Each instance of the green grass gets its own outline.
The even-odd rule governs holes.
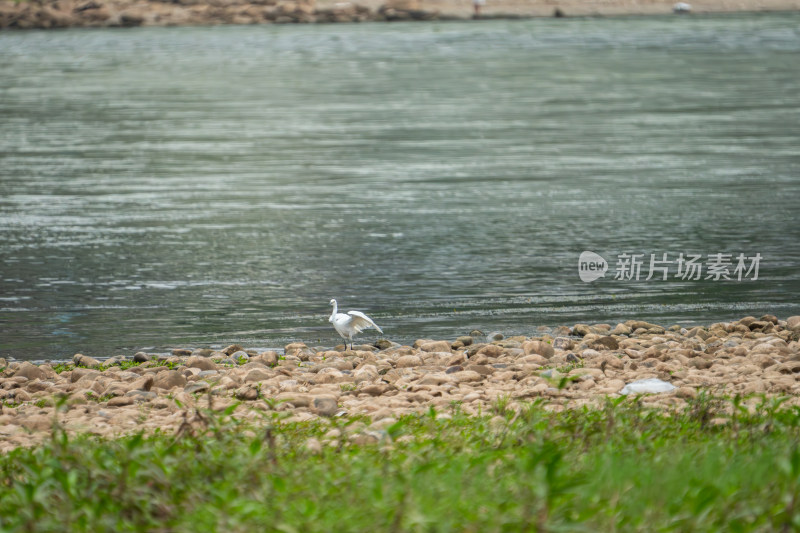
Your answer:
[[[486,532],[501,531],[679,531],[798,531],[800,525],[800,408],[783,408],[779,401],[761,400],[748,410],[740,399],[722,400],[702,395],[686,409],[671,413],[648,409],[633,399],[609,400],[604,409],[550,413],[538,402],[516,413],[500,398],[494,407],[504,418],[468,417],[455,405],[447,419],[430,414],[405,417],[386,429],[381,441],[372,445],[351,445],[343,439],[312,454],[303,444],[335,427],[344,433],[361,419],[316,421],[300,424],[279,423],[277,413],[267,414],[261,426],[249,426],[225,413],[200,412],[206,423],[182,428],[179,436],[161,434],[100,441],[86,437],[72,440],[56,428],[49,443],[34,449],[19,449],[0,458],[0,531],[62,531],[68,523],[70,531],[301,531],[305,532],[354,531]]]
[[[146,363],[142,362],[138,362],[131,360],[127,360],[111,364],[102,364],[94,368],[94,369],[102,372],[112,367],[118,367],[122,370],[125,370],[143,365],[150,367],[157,366],[164,366],[171,370],[173,370],[181,365],[181,363],[156,360],[151,361]],[[68,363],[57,363],[52,366],[53,370],[58,374],[59,374],[65,371],[70,371],[76,368],[89,368],[83,365],[78,365],[70,362]]]

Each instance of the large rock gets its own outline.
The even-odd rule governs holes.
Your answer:
[[[445,352],[449,353],[451,349],[449,342],[443,341],[435,341],[433,342],[427,342],[420,345],[419,347],[422,351],[429,352]]]
[[[184,392],[190,394],[199,393],[203,393],[207,391],[210,387],[209,383],[202,381],[198,381],[191,383],[187,384],[185,388],[184,387]]]
[[[264,365],[272,367],[277,365],[279,360],[279,356],[277,352],[272,350],[259,353],[256,357],[251,359],[253,361],[261,361]]]
[[[534,354],[539,355],[548,359],[554,356],[555,352],[553,346],[545,342],[537,340],[524,342],[522,348],[525,355],[529,355]]]
[[[127,396],[119,396],[121,397],[116,397],[109,400],[107,404],[110,407],[119,407],[131,405],[135,402],[134,398]]]
[[[380,396],[391,390],[395,390],[395,387],[389,384],[385,383],[374,383],[362,387],[358,390],[371,396]]]
[[[252,401],[256,400],[259,396],[259,391],[254,387],[250,385],[246,385],[236,390],[234,394],[237,399],[244,401]]]
[[[246,383],[262,381],[273,378],[273,374],[269,371],[260,369],[253,369],[248,372],[245,378]]]
[[[460,342],[463,346],[469,346],[473,344],[474,340],[472,336],[461,336],[457,338],[456,342]]]
[[[70,374],[70,382],[75,383],[82,379],[89,377],[89,379],[93,379],[101,374],[99,371],[86,368],[79,367],[72,370]]]
[[[399,357],[396,363],[396,368],[405,368],[421,366],[423,365],[423,361],[420,357],[413,355]]]
[[[18,369],[14,375],[16,377],[24,377],[30,380],[39,379],[43,380],[46,379],[46,372],[38,367],[39,366],[34,365],[29,362],[23,362]]]
[[[613,350],[619,350],[619,345],[617,341],[614,337],[610,336],[604,336],[595,340],[591,345],[595,348]]]
[[[354,378],[354,383],[358,384],[363,381],[367,381],[370,382],[375,380],[379,377],[379,373],[377,369],[374,365],[364,365],[363,367],[355,371],[353,376]]]
[[[242,350],[239,350],[230,355],[231,360],[232,360],[237,364],[243,364],[249,360],[249,354]]]
[[[493,344],[488,344],[481,347],[477,352],[478,355],[483,355],[489,358],[495,358],[499,357],[503,355],[503,347]]]
[[[664,328],[660,326],[644,321],[638,320],[629,320],[624,323],[634,331],[638,329],[651,330],[660,330],[663,332]]]
[[[190,356],[186,362],[185,365],[190,368],[197,368],[201,370],[216,370],[217,366],[215,362],[210,359],[204,357],[194,356]]]
[[[173,370],[168,370],[157,373],[152,386],[168,390],[169,390],[175,387],[179,387],[183,388],[186,384],[187,380],[185,376],[177,371]]]
[[[73,358],[73,362],[76,366],[80,366],[88,368],[96,368],[102,365],[97,359],[81,354],[75,354]]]
[[[571,333],[574,335],[582,337],[594,332],[591,327],[585,324],[577,324],[573,326]]]
[[[630,327],[622,323],[618,323],[615,327],[611,332],[611,335],[626,336],[630,335],[632,331]]]
[[[320,415],[330,417],[336,414],[338,410],[338,403],[336,398],[332,395],[318,395],[313,398],[313,411]]]
[[[466,371],[459,372],[452,374],[455,380],[459,383],[464,383],[481,381],[484,377],[482,375],[472,370],[464,370]]]
[[[243,347],[237,344],[233,344],[228,346],[222,350],[222,351],[225,355],[230,356],[236,352],[240,351],[244,351]]]
[[[312,399],[310,395],[301,393],[293,392],[286,392],[278,394],[274,399],[282,403],[289,403],[297,407],[308,407],[311,403]]]

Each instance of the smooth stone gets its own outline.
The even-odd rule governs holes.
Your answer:
[[[431,342],[422,343],[419,348],[424,352],[443,352],[450,353],[451,348],[450,344],[446,341],[435,341]]]
[[[155,392],[142,390],[132,390],[125,394],[125,397],[129,397],[136,401],[149,401],[157,398],[157,394]]]
[[[460,342],[463,346],[469,346],[473,344],[474,340],[472,336],[461,336],[456,339],[456,342]]]
[[[619,350],[619,345],[616,339],[611,336],[605,336],[599,338],[594,341],[593,345],[597,346],[598,345],[602,346],[609,350]]]
[[[269,371],[256,368],[248,372],[245,378],[245,383],[253,382],[262,381],[270,379],[273,377],[273,373]]]
[[[262,362],[267,366],[271,367],[277,365],[279,360],[279,356],[278,353],[272,350],[269,350],[264,352],[259,353],[254,359]]]
[[[115,397],[109,400],[107,404],[108,407],[119,407],[131,405],[135,403],[134,397],[126,396],[118,396],[120,397]]]
[[[185,365],[190,368],[197,368],[203,371],[216,370],[216,364],[210,359],[203,357],[195,356],[191,356],[186,361]]]
[[[330,417],[335,415],[338,410],[338,403],[335,397],[331,395],[321,395],[313,397],[313,408],[316,413],[322,416]]]
[[[13,376],[18,377],[24,377],[31,381],[36,379],[40,379],[42,380],[46,379],[46,372],[37,366],[30,363],[26,361],[22,363]]]
[[[253,401],[257,399],[259,395],[258,390],[252,386],[246,385],[236,390],[234,395],[237,399],[245,401]]]
[[[72,370],[70,374],[70,382],[74,383],[88,376],[93,378],[102,374],[99,371],[86,368],[79,367]]]
[[[168,370],[166,371],[162,371],[157,374],[154,379],[153,386],[168,390],[177,387],[183,387],[186,385],[187,381],[186,377],[182,374],[174,370]]]
[[[250,357],[246,352],[242,350],[239,350],[230,355],[230,357],[236,364],[241,364],[241,360],[247,361]]]
[[[77,366],[82,366],[88,368],[94,368],[102,365],[97,359],[81,354],[75,354],[73,358],[73,363]]]
[[[554,346],[543,341],[535,340],[523,343],[522,347],[525,355],[529,355],[533,354],[540,355],[548,359],[553,357],[555,354]]]
[[[223,353],[228,356],[240,351],[244,351],[243,347],[237,344],[233,344],[228,346],[222,350],[220,351]]]
[[[567,337],[558,337],[553,340],[552,345],[553,349],[565,350],[569,350],[573,348],[574,344],[573,340]]]
[[[405,368],[421,366],[423,365],[422,359],[417,356],[410,355],[406,356],[399,357],[396,363],[396,368]]]
[[[197,381],[187,384],[185,388],[184,387],[184,392],[191,394],[205,392],[211,387],[207,382],[203,381]]]
[[[385,350],[390,348],[397,344],[387,339],[379,339],[375,344],[376,347],[381,350]]]

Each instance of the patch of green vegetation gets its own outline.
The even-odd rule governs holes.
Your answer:
[[[104,371],[113,367],[118,367],[123,370],[125,370],[142,365],[143,363],[131,360],[127,360],[112,364],[102,364],[94,369],[100,371]],[[65,371],[70,371],[76,368],[89,368],[83,365],[76,365],[73,363],[70,362],[66,363],[57,363],[51,366],[57,374],[59,374]]]
[[[343,392],[353,391],[357,388],[355,384],[353,383],[341,383],[340,386],[340,390]]]
[[[124,360],[126,361],[122,361],[117,365],[110,365],[113,366],[118,366],[122,370],[127,370],[131,368],[140,366],[143,363],[130,360]],[[105,369],[110,367],[109,366],[105,366],[104,370]]]
[[[65,371],[70,371],[74,369],[75,367],[76,366],[72,363],[57,363],[53,365],[52,366],[53,370],[58,374],[59,374]]]
[[[183,365],[181,362],[170,361],[164,360],[159,360],[157,361],[153,361],[151,366],[161,366],[166,367],[170,370],[173,370]]]
[[[377,444],[351,445],[344,439],[315,453],[304,445],[312,437],[322,442],[332,428],[345,433],[359,418],[280,423],[273,412],[258,426],[233,417],[231,408],[220,414],[201,410],[181,427],[177,435],[134,436],[107,441],[86,437],[71,439],[56,425],[49,442],[36,448],[20,448],[0,458],[0,531],[59,531],[68,523],[71,531],[432,531],[796,531],[800,526],[800,407],[784,407],[779,400],[729,400],[701,395],[686,408],[672,412],[650,409],[634,398],[610,399],[603,408],[551,412],[539,401],[519,409],[505,405],[510,416],[499,425],[489,417],[469,417],[456,408],[444,419],[432,409],[426,414],[399,418]]]
[[[99,403],[107,401],[115,396],[110,394],[103,395],[99,395],[91,391],[86,391],[85,395],[87,399]]]
[[[569,363],[566,365],[555,368],[559,373],[566,374],[575,369],[580,368],[584,368],[584,362],[582,360],[576,363]]]
[[[492,404],[492,410],[494,414],[498,416],[505,417],[513,415],[513,411],[509,410],[509,405],[511,400],[511,396],[507,394],[504,394],[497,397]]]

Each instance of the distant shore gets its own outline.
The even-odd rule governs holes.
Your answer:
[[[487,0],[477,17],[471,0],[360,0],[356,2],[329,0],[62,0],[0,0],[0,29],[40,29],[84,27],[189,26],[194,25],[324,23],[342,22],[451,20],[586,16],[651,15],[672,13],[675,2],[670,0],[601,0],[590,2],[582,0]],[[800,0],[704,0],[690,3],[692,14],[775,11],[800,11]]]
[[[216,409],[230,409],[247,418],[260,411],[285,411],[289,421],[366,415],[374,421],[437,409],[440,413],[456,402],[469,416],[489,412],[493,403],[501,399],[514,411],[539,398],[551,410],[602,406],[608,397],[651,391],[642,402],[650,407],[667,410],[683,408],[701,393],[731,397],[788,396],[787,406],[800,405],[800,315],[782,319],[767,315],[688,329],[677,326],[663,327],[636,319],[617,324],[561,326],[537,337],[478,334],[447,340],[419,339],[406,347],[385,339],[346,350],[342,347],[311,347],[297,341],[280,350],[255,351],[236,344],[219,351],[203,348],[175,349],[171,355],[140,353],[101,361],[77,353],[70,364],[38,364],[0,359],[0,453],[46,441],[56,420],[71,434],[90,434],[113,437],[134,432],[177,431],[193,406],[214,405]]]

